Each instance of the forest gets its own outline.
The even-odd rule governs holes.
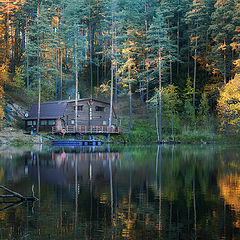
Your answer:
[[[6,102],[10,97],[16,101],[23,101],[27,104],[37,102],[41,94],[41,102],[48,101],[88,97],[103,98],[116,106],[122,101],[126,100],[128,112],[123,120],[127,119],[129,129],[134,129],[134,124],[141,125],[135,121],[132,113],[140,106],[144,106],[144,111],[153,125],[156,118],[158,140],[162,141],[162,134],[175,135],[181,132],[184,126],[191,131],[195,129],[208,129],[230,135],[238,133],[240,124],[240,58],[239,54],[240,22],[240,3],[234,0],[78,0],[2,0],[0,4],[0,119],[4,119],[6,112]]]

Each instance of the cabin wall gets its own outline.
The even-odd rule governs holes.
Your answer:
[[[109,113],[110,109],[110,105],[102,102],[85,100],[87,101],[78,101],[78,106],[82,109],[78,110],[78,125],[81,126],[107,126],[108,124]],[[74,120],[75,122],[75,102],[70,102],[69,104],[68,102],[66,109],[64,113],[64,117],[65,125],[75,125]],[[115,115],[113,118],[113,124],[115,121]],[[99,110],[101,111],[97,111],[97,109]]]
[[[110,106],[111,105],[100,101],[91,100],[88,99],[84,100],[79,100],[78,103],[79,110],[78,111],[78,126],[108,126],[109,118]],[[45,125],[40,125],[40,131],[47,132],[51,132],[53,127],[57,127],[57,133],[61,129],[68,126],[75,126],[75,101],[70,101],[72,102],[67,102],[66,108],[64,112],[64,116],[60,119],[41,119],[41,121],[46,121]],[[37,127],[36,124],[36,120],[31,119],[27,119],[25,122],[25,129],[30,132],[31,130],[36,131]],[[113,112],[112,124],[114,125],[117,120]],[[32,125],[27,124],[28,121],[32,121]],[[50,121],[55,121],[54,125],[50,124]],[[58,122],[59,124],[55,124]]]
[[[64,124],[63,120],[59,119],[41,119],[40,122],[39,131],[46,132],[50,132],[52,131],[52,127],[55,127],[57,121],[61,121],[61,125],[64,126]],[[25,129],[30,132],[31,130],[35,132],[37,129],[37,124],[36,126],[37,120],[35,120],[27,119],[29,120],[25,120]],[[55,125],[49,125],[49,121],[55,121]],[[41,120],[46,121],[46,125],[41,125],[41,121],[43,121]],[[32,125],[28,125],[27,123],[28,121],[32,121]]]

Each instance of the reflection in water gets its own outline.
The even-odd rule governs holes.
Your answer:
[[[240,228],[240,174],[232,173],[219,177],[218,182],[219,187],[221,196],[223,197],[225,201],[224,206],[224,210],[225,212],[226,204],[233,210],[235,214],[235,218],[234,225],[236,228]]]
[[[34,153],[27,161],[26,164],[25,169],[27,169],[28,174],[34,181],[39,182],[41,177],[41,183],[61,185],[76,184],[77,181],[82,184],[85,184],[89,182],[94,181],[103,177],[104,180],[106,180],[106,176],[105,170],[109,160],[114,161],[119,158],[119,153],[113,152],[64,152],[53,152],[45,154]],[[80,162],[80,164],[77,163]]]
[[[24,204],[15,208],[0,213],[0,239],[144,239],[238,239],[240,235],[240,209],[239,205],[240,195],[240,164],[239,160],[240,150],[234,148],[205,146],[206,147],[176,146],[151,146],[153,147],[99,148],[55,148],[45,151],[15,153],[7,154],[0,154],[0,183],[25,195],[31,195],[32,184],[37,189],[35,194],[40,198],[39,204]]]

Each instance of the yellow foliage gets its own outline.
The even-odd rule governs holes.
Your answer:
[[[222,51],[226,50],[226,44],[225,43],[221,45],[218,47],[218,50],[224,50]]]
[[[4,86],[8,81],[8,76],[7,67],[4,65],[3,64],[0,68],[0,119],[1,121],[4,117],[4,106],[5,102],[4,95]]]
[[[0,85],[0,119],[1,121],[4,117],[4,93],[3,86]]]
[[[236,74],[234,78],[225,85],[220,91],[220,99],[219,97],[217,108],[221,126],[224,130],[229,127],[234,129],[237,133],[240,129],[240,74]]]

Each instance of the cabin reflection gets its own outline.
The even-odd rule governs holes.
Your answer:
[[[77,168],[77,180],[79,184],[87,184],[91,181],[96,181],[97,179],[97,184],[101,184],[105,181],[108,182],[109,180],[108,162],[111,161],[113,164],[113,174],[116,170],[116,165],[121,155],[117,152],[97,151],[96,152],[92,149],[89,148],[80,152],[63,151],[57,152],[53,152],[46,154],[39,154],[39,168],[38,170],[37,157],[37,153],[31,154],[31,158],[26,161],[25,166],[25,172],[33,181],[38,182],[38,176],[40,173],[41,179],[41,183],[53,184],[58,185],[73,185],[75,182],[76,166]]]

